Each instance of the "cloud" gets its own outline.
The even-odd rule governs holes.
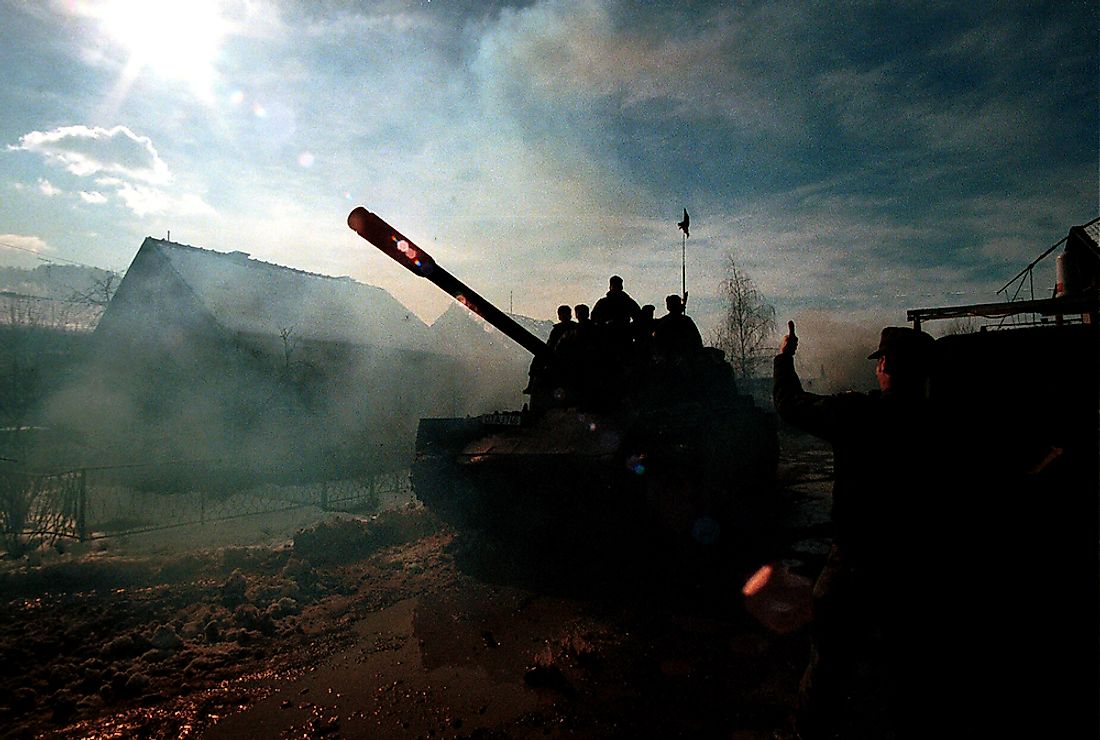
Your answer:
[[[109,202],[109,194],[118,198],[134,215],[167,214],[179,216],[212,215],[216,211],[197,194],[172,192],[163,187],[174,180],[167,164],[159,155],[150,137],[135,134],[129,127],[120,125],[110,129],[77,125],[57,128],[50,131],[33,131],[22,136],[19,144],[7,147],[11,151],[24,151],[40,155],[46,162],[61,165],[71,174],[80,178],[93,177],[100,190],[79,190],[78,195],[85,204],[101,205]],[[43,177],[38,182],[40,192],[49,197],[64,193]]]
[[[499,25],[482,41],[480,64],[498,78],[512,81],[534,98],[577,107],[603,102],[645,117],[673,116],[684,120],[722,119],[734,126],[773,132],[791,128],[790,116],[802,107],[797,97],[780,95],[764,70],[777,74],[776,55],[761,47],[759,21],[773,25],[766,17],[750,18],[747,11],[714,10],[700,17],[672,19],[673,27],[654,30],[642,24],[624,23],[616,16],[628,12],[618,3],[582,3],[554,0],[502,15]],[[762,55],[769,55],[771,62],[762,65]],[[763,35],[780,31],[769,26]],[[519,96],[511,102],[524,104]]]
[[[39,154],[49,162],[60,164],[70,173],[82,177],[97,175],[105,173],[154,184],[164,184],[172,179],[171,173],[148,137],[138,135],[125,126],[119,125],[110,129],[80,125],[59,127],[50,131],[33,131],[22,136],[19,145],[10,145],[8,150],[19,150]]]
[[[47,257],[43,256],[56,251],[42,237],[8,233],[0,235],[0,261],[4,265],[27,268],[35,266]]]
[[[439,28],[421,22],[402,25],[404,40],[389,36],[347,60],[330,32],[360,38],[364,29],[394,20],[363,15],[361,25],[316,22],[344,69],[369,69],[355,98],[374,101],[362,110],[344,97],[339,104],[315,105],[333,131],[354,131],[355,173],[347,190],[480,285],[528,285],[523,297],[553,308],[556,294],[600,288],[606,275],[621,270],[638,276],[639,292],[653,299],[680,283],[676,223],[683,204],[699,217],[695,254],[745,248],[749,265],[775,295],[798,305],[852,306],[872,302],[893,307],[915,295],[915,282],[927,278],[941,295],[951,290],[980,291],[999,267],[982,274],[964,248],[977,228],[963,221],[966,204],[958,200],[960,172],[970,181],[978,178],[975,161],[1021,147],[1042,127],[1019,95],[928,78],[932,51],[947,49],[961,31],[945,30],[937,40],[914,36],[913,23],[881,29],[886,41],[870,41],[849,13],[796,5],[700,9],[669,5],[632,15],[628,3],[548,0],[480,17],[474,25],[445,38]],[[960,54],[936,51],[940,65],[963,63]],[[704,271],[689,265],[702,298]],[[385,60],[401,59],[399,73]]]
[[[181,216],[215,215],[215,210],[200,197],[193,194],[174,195],[160,189],[129,183],[117,183],[116,194],[135,215],[140,216],[168,213]]]
[[[983,300],[1044,246],[1090,215],[1075,212],[1095,205],[1095,118],[1079,112],[1095,110],[1095,46],[1075,41],[1082,14],[1006,7],[993,14],[956,4],[640,3],[629,0],[558,0],[338,3],[288,0],[270,5],[234,3],[236,28],[219,61],[233,104],[198,109],[152,77],[140,78],[109,119],[127,126],[15,129],[3,138],[39,171],[23,176],[26,202],[51,194],[71,199],[74,213],[101,228],[171,234],[205,246],[268,251],[270,259],[386,283],[403,299],[419,290],[389,264],[353,248],[342,217],[353,204],[375,210],[500,304],[516,294],[516,309],[550,317],[557,303],[595,300],[614,271],[624,273],[636,298],[655,303],[680,285],[680,207],[693,214],[687,267],[694,312],[714,296],[721,255],[732,249],[764,290],[795,311],[814,304],[847,313],[868,305],[890,309],[947,302],[955,291]],[[58,78],[58,89],[93,111],[115,78],[105,73],[102,80]],[[103,121],[103,113],[68,120]]]
[[[847,68],[828,71],[819,77],[823,98],[832,104],[836,120],[849,137],[869,143],[877,150],[888,153],[892,162],[901,158],[922,167],[929,154],[987,156],[1013,152],[1020,144],[1035,140],[1038,127],[1033,96],[1014,96],[1002,91],[992,98],[985,91],[947,94],[930,88],[921,80],[913,79],[911,71],[891,63],[870,70]]]
[[[892,210],[890,201],[878,195],[860,196],[838,190],[838,182],[820,187],[797,188],[788,193],[758,199],[726,223],[700,212],[698,232],[692,228],[698,251],[692,256],[689,243],[689,272],[694,280],[693,294],[700,297],[717,286],[717,277],[706,283],[702,275],[720,274],[724,254],[731,254],[784,316],[814,306],[844,313],[851,317],[867,308],[874,321],[904,321],[906,308],[994,300],[999,276],[990,274],[988,261],[978,264],[958,249],[965,244],[960,217],[912,218]]]
[[[38,183],[38,188],[40,192],[48,197],[51,197],[62,193],[63,191],[50,183],[49,181],[44,178],[39,178]]]
[[[523,301],[546,308],[599,290],[610,272],[624,272],[636,287],[635,296],[652,302],[679,285],[679,238],[674,225],[684,204],[698,221],[689,244],[689,287],[698,307],[718,283],[703,266],[717,267],[721,253],[732,248],[771,295],[795,311],[814,304],[850,314],[865,307],[903,321],[904,308],[995,300],[994,290],[1017,269],[1014,259],[1037,254],[1027,246],[1032,234],[1062,236],[1060,219],[1042,225],[1026,214],[1063,214],[1083,199],[1050,186],[1062,179],[1080,181],[1080,166],[1053,173],[1067,142],[1096,137],[1062,136],[1058,122],[1081,118],[1055,110],[1075,85],[1056,86],[1033,80],[1027,60],[1066,58],[1054,52],[1058,14],[1049,14],[1037,27],[1010,8],[993,16],[956,6],[757,4],[703,8],[698,4],[653,4],[639,14],[634,3],[544,0],[486,16],[464,32],[460,61],[446,68],[440,45],[416,37],[385,51],[400,61],[406,82],[370,90],[416,126],[415,146],[394,133],[407,127],[376,105],[347,119],[370,122],[362,140],[361,171],[375,173],[369,206],[412,235],[439,237],[440,250],[426,239],[424,246],[478,285],[524,286]],[[974,195],[1006,192],[1004,206],[986,210]],[[364,84],[391,79],[380,56]]]
[[[7,247],[37,254],[41,254],[54,251],[52,247],[44,240],[37,236],[31,236],[15,234],[0,234],[0,243],[2,243]]]

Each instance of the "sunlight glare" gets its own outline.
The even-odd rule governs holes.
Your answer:
[[[110,0],[99,7],[98,15],[104,30],[124,47],[129,54],[128,73],[135,75],[147,68],[163,78],[182,81],[191,85],[196,92],[209,94],[214,78],[214,64],[223,38],[228,31],[228,24],[222,15],[218,0],[163,0],[156,2],[137,0]]]

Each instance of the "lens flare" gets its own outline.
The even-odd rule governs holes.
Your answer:
[[[747,580],[742,589],[742,594],[750,597],[760,592],[768,583],[772,577],[773,569],[772,564],[766,564],[759,569]]]

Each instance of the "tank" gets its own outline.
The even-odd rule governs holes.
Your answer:
[[[417,498],[462,533],[471,531],[516,544],[573,549],[628,540],[679,547],[725,549],[750,541],[776,507],[775,480],[779,448],[775,415],[758,407],[750,396],[738,392],[733,373],[720,350],[709,348],[677,358],[658,358],[626,348],[589,368],[599,382],[582,384],[582,392],[565,382],[546,344],[440,266],[425,251],[373,213],[360,206],[350,213],[347,224],[358,234],[414,274],[429,280],[532,354],[532,374],[524,393],[531,397],[523,408],[464,418],[426,418],[419,421],[411,480]]]

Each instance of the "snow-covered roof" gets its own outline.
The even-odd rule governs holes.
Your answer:
[[[1095,219],[1081,227],[1082,231],[1090,238],[1094,245],[1100,245],[1100,219]]]
[[[430,337],[427,326],[411,311],[381,288],[364,284],[347,277],[330,277],[252,259],[244,252],[222,253],[149,237],[142,246],[159,251],[218,324],[230,331],[275,336],[287,330],[299,338],[392,348],[424,350],[429,348]]]
[[[457,303],[453,303],[431,325],[430,330],[438,343],[459,352],[468,351],[475,344],[498,344],[515,349],[526,356],[527,351],[495,329],[485,321],[468,309]],[[542,321],[518,314],[507,313],[507,315],[534,335],[545,342],[548,337],[554,322]]]

